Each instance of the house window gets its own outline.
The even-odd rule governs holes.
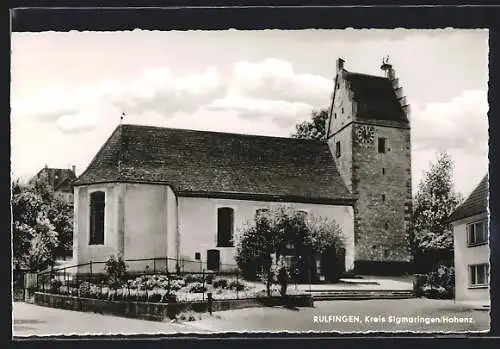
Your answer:
[[[469,284],[471,287],[480,286],[487,286],[489,282],[489,268],[488,264],[480,264],[476,265],[470,265],[469,268]]]
[[[378,141],[378,152],[381,153],[385,153],[386,151],[386,139],[384,138],[379,138]]]
[[[104,245],[104,234],[105,212],[105,193],[101,191],[97,191],[90,194],[90,234],[89,245]]]
[[[341,148],[340,141],[337,141],[336,144],[336,149],[335,154],[336,152],[336,156],[338,159],[341,155]]]
[[[487,224],[485,220],[477,222],[475,222],[467,225],[467,233],[468,245],[469,247],[474,246],[485,244],[487,243],[488,236],[487,231]]]
[[[234,211],[232,208],[225,207],[221,208],[218,208],[217,215],[217,247],[233,247],[233,243],[234,217]]]
[[[201,253],[199,252],[195,252],[195,260],[201,260]]]

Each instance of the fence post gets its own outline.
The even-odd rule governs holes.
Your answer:
[[[156,262],[155,264],[156,259],[154,257],[153,260],[153,274],[156,274]]]
[[[89,283],[92,283],[92,278],[93,274],[92,267],[92,262],[91,260],[89,264],[90,274],[90,278]]]
[[[202,270],[202,275],[203,287],[202,300],[206,299],[204,298],[205,292],[205,274],[203,268]]]
[[[237,270],[236,273],[236,299],[239,299],[239,293],[238,289],[239,281],[239,270]]]
[[[170,288],[171,284],[170,275],[168,271],[168,267],[167,270],[167,298],[169,301],[170,293]]]
[[[207,294],[208,305],[207,303],[208,307],[208,311],[210,315],[212,315],[213,301],[212,294],[213,293],[209,292]]]

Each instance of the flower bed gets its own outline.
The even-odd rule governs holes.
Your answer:
[[[95,299],[115,301],[135,301],[161,303],[190,302],[203,301],[207,299],[207,293],[212,293],[213,300],[222,299],[226,300],[266,297],[265,286],[261,283],[254,283],[243,281],[235,277],[209,277],[189,274],[183,277],[175,275],[166,275],[156,274],[138,276],[124,281],[120,286],[110,287],[107,283],[74,282],[63,286],[59,280],[53,280],[44,292],[48,293],[74,296]],[[271,296],[280,296],[279,287],[274,284],[271,290]],[[290,286],[287,293],[291,295],[298,293]]]

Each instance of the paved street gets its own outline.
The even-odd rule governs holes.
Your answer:
[[[488,331],[490,320],[488,311],[474,311],[471,306],[460,305],[448,300],[410,299],[403,300],[332,301],[315,301],[315,308],[300,308],[295,310],[282,308],[253,308],[220,312],[216,313],[219,319],[210,318],[190,323],[197,328],[215,331],[312,331],[345,332],[364,332],[368,331],[401,332],[451,332]],[[409,317],[420,317],[416,322],[429,321],[439,317],[432,323],[409,323]],[[396,324],[397,317],[405,317],[407,322]],[[339,315],[342,319],[335,319]]]
[[[169,334],[183,332],[193,332],[193,329],[182,324],[166,322],[158,322],[133,319],[90,313],[86,313],[38,306],[20,302],[13,302],[13,335],[16,337],[58,335],[92,335],[125,334],[129,335],[136,334]]]
[[[379,331],[390,332],[396,331],[435,332],[452,332],[485,331],[489,330],[489,313],[485,311],[474,311],[471,306],[456,304],[450,300],[408,299],[404,300],[329,301],[315,301],[315,308],[286,309],[281,307],[271,308],[253,308],[218,312],[212,317],[207,316],[205,319],[186,323],[155,322],[49,308],[23,303],[14,303],[13,310],[14,324],[13,328],[14,336],[18,336],[62,334],[66,335],[77,334],[162,334],[204,332],[243,332],[308,331],[353,332]],[[406,323],[396,323],[399,317],[406,317]],[[408,323],[410,318],[420,317],[416,323]],[[425,323],[437,318],[442,322]]]

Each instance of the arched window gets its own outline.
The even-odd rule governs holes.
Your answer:
[[[223,208],[218,208],[217,213],[217,247],[233,247],[233,243],[234,219],[234,209],[226,207],[221,207]]]
[[[105,193],[101,191],[97,191],[90,194],[90,236],[89,245],[100,245],[104,244],[104,232],[105,210]]]

